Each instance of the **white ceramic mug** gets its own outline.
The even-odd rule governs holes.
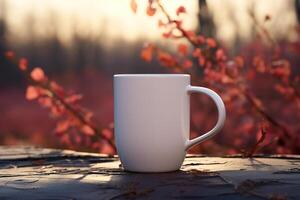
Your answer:
[[[125,170],[137,172],[165,172],[178,170],[181,166],[184,160],[187,150],[193,146],[208,139],[216,134],[220,131],[224,124],[226,116],[224,103],[220,97],[213,91],[207,88],[190,86],[190,75],[184,74],[120,74],[114,76],[114,107],[115,135],[117,151],[123,166]],[[208,132],[194,139],[189,140],[190,118],[190,94],[194,92],[203,93],[211,97],[217,106],[218,110],[218,120],[214,128]]]

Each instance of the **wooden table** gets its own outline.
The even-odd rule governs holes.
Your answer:
[[[0,146],[0,199],[108,199],[222,199],[300,199],[300,156],[267,156],[251,159],[243,159],[239,157],[207,157],[200,155],[188,155],[180,171],[156,174],[128,173],[123,170],[117,157],[110,157],[105,155],[50,149],[45,149],[30,147],[10,147]]]

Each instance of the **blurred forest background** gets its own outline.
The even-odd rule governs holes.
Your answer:
[[[140,57],[140,51],[146,41],[154,42],[171,51],[176,48],[176,43],[161,38],[161,32],[157,27],[157,21],[141,12],[132,13],[129,6],[130,1],[82,0],[71,1],[67,0],[0,0],[0,127],[0,144],[26,144],[47,147],[70,148],[78,150],[87,150],[78,146],[66,147],[57,137],[54,133],[55,122],[49,119],[48,112],[35,103],[27,101],[24,97],[26,84],[18,69],[13,67],[4,56],[4,52],[11,50],[15,51],[17,55],[28,58],[31,66],[41,66],[51,79],[55,80],[67,89],[77,91],[84,95],[82,104],[93,112],[97,120],[103,124],[110,124],[113,120],[112,75],[118,73],[169,73],[157,62],[144,62]],[[184,5],[189,13],[184,17],[188,28],[217,39],[227,50],[230,55],[238,54],[243,51],[250,55],[258,52],[249,51],[255,43],[254,25],[248,11],[252,10],[259,21],[264,24],[265,15],[269,15],[272,19],[266,26],[276,40],[295,44],[299,39],[298,26],[300,3],[294,0],[268,0],[264,1],[254,0],[241,1],[229,0],[180,0],[164,1],[166,9],[173,13],[179,5]],[[300,62],[299,52],[292,54],[285,55],[290,58],[294,66],[299,66]],[[230,148],[230,143],[222,149],[216,148],[224,153],[238,153]],[[209,129],[214,124],[212,119],[212,123],[204,124],[199,123],[199,127],[204,131]],[[146,6],[147,1],[139,0],[141,7]],[[225,134],[230,134],[231,130],[224,130]],[[294,69],[293,73],[299,73],[299,69]],[[200,109],[196,105],[194,109]],[[204,153],[212,153],[208,150]]]

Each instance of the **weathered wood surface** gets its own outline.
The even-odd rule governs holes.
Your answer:
[[[103,155],[48,149],[42,149],[30,147],[4,147],[0,148],[0,199],[124,199],[241,199],[300,199],[300,156],[272,157],[265,157],[250,159],[244,159],[236,157],[209,157],[188,155],[180,171],[168,173],[153,174],[129,173],[122,170],[118,157],[110,157]]]

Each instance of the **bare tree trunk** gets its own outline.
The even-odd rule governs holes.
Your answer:
[[[295,6],[296,12],[298,23],[300,23],[300,0],[295,0]]]
[[[215,28],[213,20],[208,8],[206,0],[199,0],[199,13],[198,17],[199,21],[199,33],[204,35],[209,36],[211,37],[215,35]]]
[[[0,52],[3,52],[6,48],[6,29],[7,31],[6,22],[6,2],[4,0],[0,0]]]

